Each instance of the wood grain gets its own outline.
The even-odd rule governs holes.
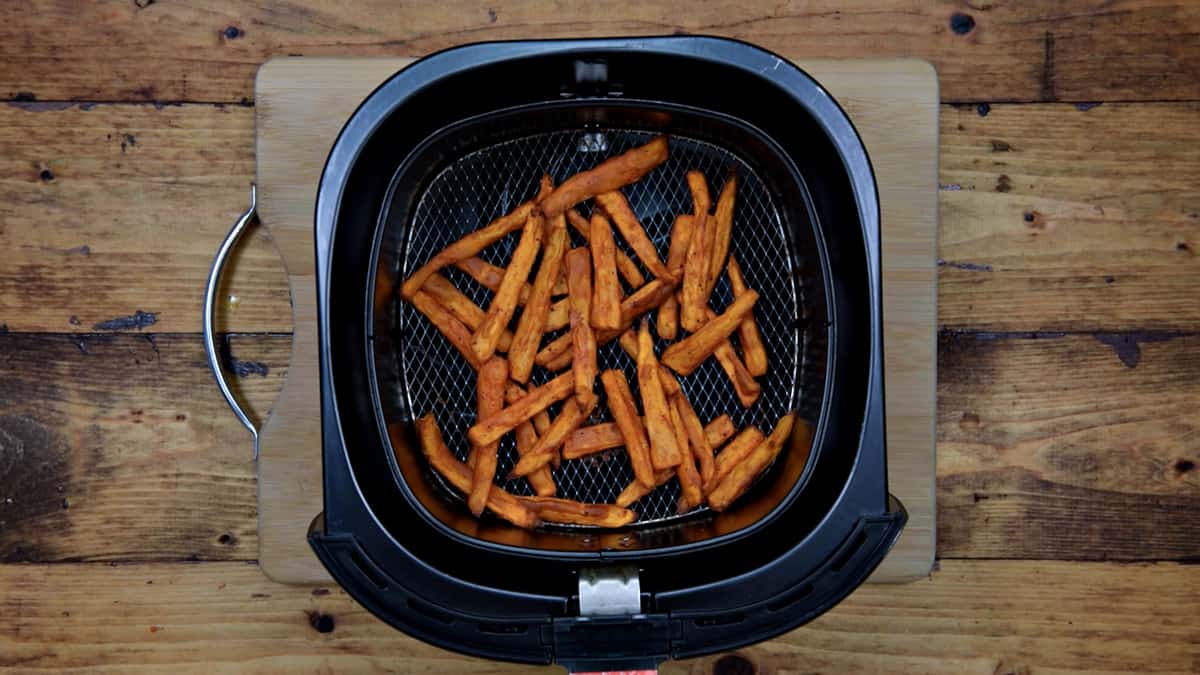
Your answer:
[[[1084,109],[1069,105],[996,105],[982,114],[974,107],[944,107],[941,125],[941,216],[939,320],[943,326],[998,330],[1194,330],[1200,323],[1200,224],[1200,103],[1159,105],[1105,105]]]
[[[155,335],[21,335],[0,335],[0,561],[195,559],[253,558],[256,550],[255,483],[250,435],[235,422],[209,374],[199,336]],[[244,374],[233,382],[257,417],[267,412],[286,372],[290,338],[259,336],[244,342],[233,338],[229,352],[235,370]]]
[[[218,0],[201,5],[140,0],[120,3],[42,3],[34,13],[12,4],[0,11],[0,96],[55,100],[235,102],[252,99],[256,66],[274,56],[413,56],[480,40],[627,35],[712,34],[738,38],[803,58],[919,57],[935,63],[940,74],[944,101],[1179,100],[1200,98],[1200,7],[1186,0],[978,2],[840,2],[836,0],[771,2],[629,3],[614,11],[603,5],[519,0],[483,3],[463,0],[408,5],[379,0],[349,4],[318,0],[303,0],[260,6],[235,0]]]
[[[1083,111],[1072,105],[993,105],[984,117],[973,107],[941,106],[939,324],[957,329],[1016,330],[1193,330],[1200,322],[1200,271],[1200,209],[1194,186],[1200,183],[1200,105],[1188,104],[1103,105]],[[143,311],[156,313],[157,321],[149,330],[199,332],[200,298],[211,255],[246,202],[253,171],[253,109],[244,107],[119,105],[47,109],[21,104],[0,107],[0,241],[8,263],[0,267],[0,322],[15,331],[92,332],[94,324]],[[291,318],[285,274],[267,230],[258,230],[231,265],[221,316],[224,329],[245,332],[290,330]],[[41,170],[49,168],[54,178],[43,182]]]
[[[118,105],[40,107],[36,105],[0,105],[0,239],[5,261],[0,267],[0,321],[14,331],[91,332],[104,329],[104,322],[145,312],[155,318],[145,329],[166,332],[199,332],[204,282],[216,248],[241,211],[247,207],[254,165],[253,110],[238,107]],[[286,280],[268,234],[261,229],[239,249],[233,262],[238,273],[220,294],[222,330],[288,331],[291,327]]]
[[[1101,559],[1200,559],[1200,461],[1196,440],[1200,430],[1195,414],[1200,397],[1200,336],[1175,337],[1138,335],[1054,336],[1012,339],[994,335],[944,334],[939,342],[938,477],[938,554],[947,557],[1005,557]]]
[[[1194,622],[1200,608],[1200,567],[1169,564],[1074,564],[1050,562],[947,561],[931,579],[904,585],[864,585],[839,606],[805,627],[740,652],[664,664],[663,673],[791,672],[998,673],[1190,672],[1200,665]],[[459,656],[406,637],[370,616],[337,587],[294,587],[269,582],[254,566],[240,563],[99,565],[89,564],[0,566],[0,610],[6,618],[6,630],[0,633],[0,668],[21,671],[144,673],[149,672],[379,672],[397,669],[435,673],[531,672],[532,668]]]

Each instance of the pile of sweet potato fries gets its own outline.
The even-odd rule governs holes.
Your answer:
[[[744,407],[754,404],[762,390],[755,378],[768,372],[768,356],[752,312],[759,293],[749,288],[730,247],[737,186],[737,175],[730,173],[714,205],[703,174],[690,170],[686,177],[694,211],[675,218],[664,263],[620,189],[635,182],[668,159],[668,138],[661,137],[573,176],[557,186],[545,175],[535,198],[444,249],[406,279],[398,292],[434,325],[477,372],[477,421],[468,431],[471,452],[465,464],[448,450],[432,412],[415,421],[423,450],[434,469],[467,497],[468,508],[478,517],[486,509],[526,529],[545,522],[611,527],[627,525],[638,517],[628,506],[673,478],[680,482],[680,513],[706,505],[719,512],[727,508],[779,454],[793,429],[795,413],[784,415],[768,436],[752,426],[738,432],[727,414],[703,424],[675,377],[690,375],[709,355],[716,358]],[[613,504],[588,504],[560,498],[549,467],[621,446],[627,451],[635,478]],[[516,496],[495,485],[498,442],[513,432],[520,457],[509,477],[526,477],[537,497]],[[635,360],[642,413],[621,370],[597,371],[597,347],[615,340]],[[494,293],[485,311],[456,289],[439,271],[451,264]],[[517,230],[522,233],[506,268],[496,267],[476,257],[480,251]],[[710,295],[723,269],[734,292],[734,301],[719,314],[709,308]],[[582,426],[597,405],[596,376],[605,392],[613,423]],[[674,341],[657,359],[646,315],[655,310],[657,336]],[[560,373],[544,385],[526,389],[534,365]],[[653,279],[647,280],[635,260],[615,246],[613,225]],[[590,198],[594,202],[590,220],[574,209]],[[543,335],[570,326],[566,334],[543,345]],[[568,225],[588,244],[572,249]],[[552,421],[547,410],[561,400],[561,411]],[[623,298],[621,279],[634,291]],[[730,338],[737,332],[740,355]],[[511,331],[516,308],[523,307]]]

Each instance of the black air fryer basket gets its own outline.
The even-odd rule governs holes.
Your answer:
[[[533,663],[559,662],[575,670],[649,668],[668,658],[697,656],[757,642],[802,624],[833,606],[866,578],[893,544],[906,519],[902,506],[887,494],[881,339],[879,221],[875,182],[862,144],[844,113],[818,83],[781,58],[744,43],[712,38],[671,38],[490,43],[456,48],[422,59],[384,83],[355,112],[335,144],[322,177],[316,215],[325,509],[310,529],[311,544],[335,578],[363,605],[400,630],[443,647],[490,658]],[[461,497],[427,466],[412,428],[412,420],[433,410],[451,450],[466,458],[466,430],[475,420],[475,373],[424,318],[394,297],[400,281],[444,247],[532,197],[545,171],[559,181],[663,133],[670,137],[670,159],[624,192],[662,254],[674,215],[692,210],[683,173],[702,170],[715,194],[732,169],[740,179],[732,248],[761,297],[754,311],[772,361],[758,403],[744,410],[713,360],[680,382],[703,421],[729,412],[739,428],[753,423],[766,433],[785,412],[796,410],[808,423],[748,494],[724,512],[674,513],[679,490],[673,481],[634,504],[640,519],[621,531],[559,526],[525,532],[495,518],[472,518]],[[627,459],[619,452],[563,464],[553,472],[562,497],[608,503],[633,479]],[[634,371],[633,363],[615,343],[601,348],[600,367]],[[491,296],[455,268],[446,277],[483,307]],[[480,254],[492,263],[505,264],[517,237],[510,236]],[[508,439],[500,447],[498,475],[506,475],[517,457]],[[724,277],[714,291],[713,307],[724,308],[732,299]],[[530,494],[523,478],[502,485],[515,494]],[[533,385],[551,376],[536,368]]]

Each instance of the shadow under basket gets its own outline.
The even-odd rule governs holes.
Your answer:
[[[771,54],[737,41],[690,38],[489,43],[452,49],[416,62],[375,90],[347,123],[327,162],[318,197],[316,233],[323,420],[325,511],[313,524],[309,540],[333,576],[364,606],[403,631],[449,649],[491,658],[532,663],[560,662],[574,669],[640,668],[758,642],[825,612],[866,578],[894,542],[905,520],[903,508],[887,494],[883,420],[878,203],[864,147],[841,109],[809,76]],[[466,430],[475,420],[475,373],[424,318],[394,297],[400,282],[436,252],[531,197],[543,172],[559,181],[663,133],[670,138],[669,161],[623,191],[662,255],[675,215],[692,211],[684,172],[703,171],[715,196],[731,172],[739,179],[732,249],[761,298],[754,310],[771,359],[759,402],[744,409],[712,358],[680,384],[704,422],[728,412],[739,428],[754,424],[766,433],[789,410],[804,419],[777,460],[744,497],[724,512],[675,513],[679,490],[673,480],[636,503],[637,522],[619,531],[563,526],[524,531],[495,518],[470,516],[460,495],[426,465],[411,420],[433,411],[451,450],[466,459]],[[622,450],[564,463],[553,472],[561,497],[610,503],[634,477]],[[623,579],[627,613],[604,617],[590,611],[584,582],[598,574]],[[635,385],[634,363],[614,342],[599,351],[600,368],[620,368]],[[491,294],[454,268],[446,278],[482,307]],[[480,254],[491,263],[505,265],[516,237],[510,235]],[[517,457],[508,437],[500,446],[498,475],[505,476]],[[711,298],[714,309],[728,306],[732,293],[723,275]],[[514,494],[531,494],[525,480],[499,483]],[[591,423],[608,420],[603,398]],[[531,387],[553,376],[536,367]]]

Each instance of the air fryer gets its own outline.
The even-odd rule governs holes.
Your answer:
[[[745,43],[713,38],[667,38],[486,43],[451,49],[416,62],[381,85],[354,113],[334,145],[319,186],[316,231],[325,511],[311,525],[310,543],[336,580],[365,607],[400,630],[447,649],[505,661],[562,664],[573,670],[652,668],[664,660],[709,654],[767,639],[820,615],[862,583],[894,543],[907,516],[886,490],[878,201],[868,157],[848,118],[821,86],[786,60]],[[806,422],[749,493],[726,511],[676,515],[677,486],[670,482],[636,503],[637,523],[617,531],[561,526],[524,531],[495,518],[473,518],[461,497],[426,465],[411,424],[432,410],[452,451],[466,458],[465,430],[475,421],[474,372],[427,322],[393,293],[404,277],[450,243],[531,197],[543,172],[560,180],[661,134],[670,137],[670,160],[624,191],[651,237],[663,250],[673,216],[691,209],[683,172],[698,168],[716,191],[730,171],[738,173],[739,191],[732,247],[762,298],[754,310],[772,360],[758,403],[744,410],[712,360],[680,383],[704,421],[728,412],[737,424],[769,430],[781,415],[795,409]],[[627,459],[621,454],[563,463],[554,473],[561,497],[609,503],[633,477]],[[633,363],[614,343],[601,349],[599,365],[633,372]],[[456,269],[445,275],[482,306],[490,296]],[[480,254],[498,265],[509,259],[512,236]],[[517,457],[509,439],[500,448],[498,476],[505,476]],[[714,291],[714,307],[728,305],[731,291],[723,278]],[[523,478],[499,484],[515,494],[530,494]],[[534,385],[551,375],[535,370]]]

